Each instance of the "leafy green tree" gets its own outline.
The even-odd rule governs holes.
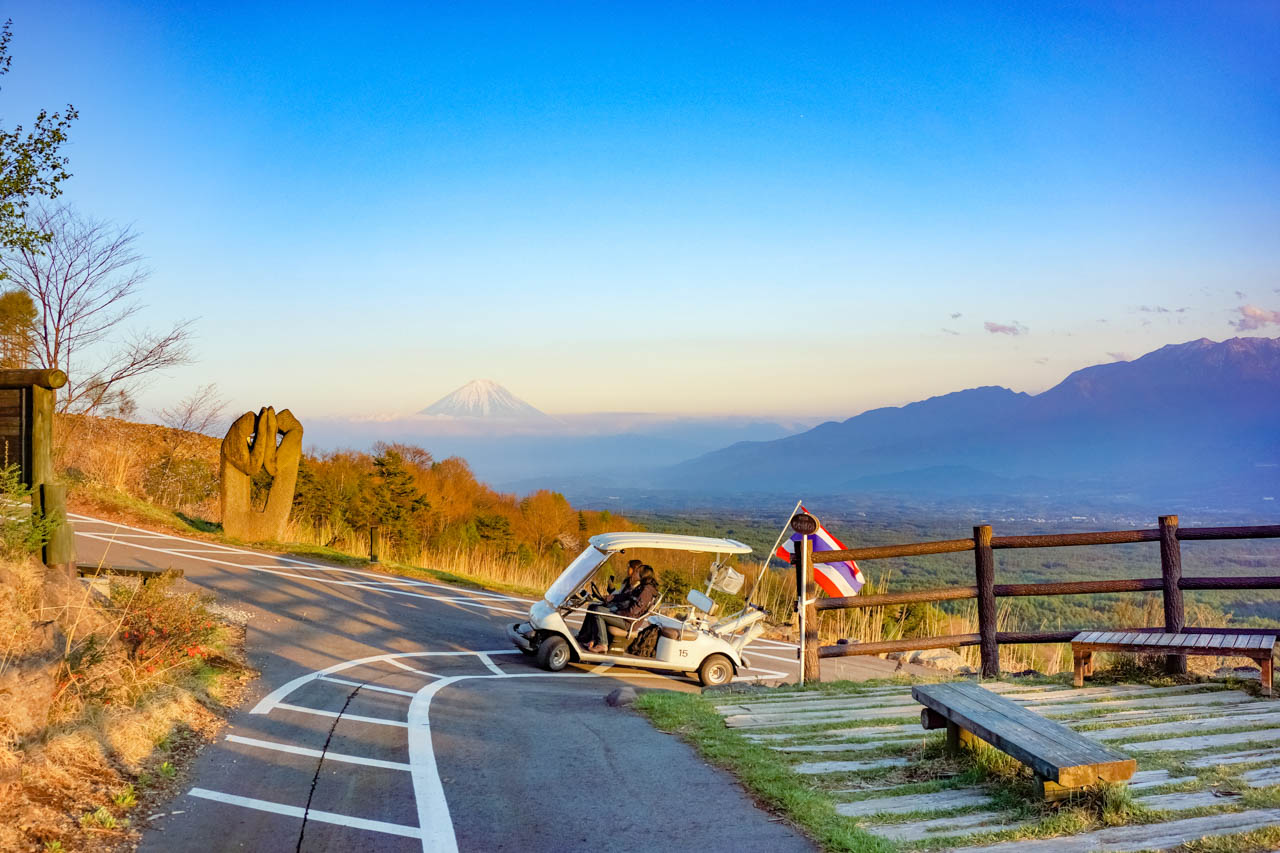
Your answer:
[[[373,491],[374,505],[374,516],[384,529],[384,533],[403,548],[410,548],[421,544],[423,519],[430,506],[426,496],[419,488],[409,464],[399,450],[388,446],[374,458],[373,463],[377,481]]]
[[[10,130],[0,125],[0,250],[26,249],[34,250],[49,240],[49,235],[30,226],[25,216],[31,197],[42,196],[50,199],[60,195],[60,183],[70,177],[67,158],[59,152],[71,124],[78,116],[77,110],[68,104],[64,111],[51,113],[42,109],[37,115],[29,131],[17,124]],[[0,29],[0,77],[9,72],[12,60],[9,50],[12,35],[10,19]]]

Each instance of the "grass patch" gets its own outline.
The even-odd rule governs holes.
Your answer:
[[[660,730],[676,734],[694,746],[708,761],[733,773],[747,790],[762,804],[787,818],[827,850],[861,853],[889,853],[898,847],[861,829],[850,820],[836,814],[834,802],[830,796],[805,784],[774,751],[748,741],[735,731],[725,727],[722,718],[711,704],[700,696],[656,691],[641,695],[635,705]]]

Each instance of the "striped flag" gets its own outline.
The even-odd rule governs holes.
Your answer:
[[[832,563],[814,563],[814,579],[827,595],[833,597],[846,597],[856,595],[865,582],[864,576],[853,560]],[[817,531],[810,536],[814,552],[845,550],[845,545],[820,524]],[[794,534],[790,539],[782,543],[777,549],[776,554],[778,558],[789,562],[795,552],[796,544],[801,538],[800,534]],[[802,505],[801,511],[808,512]]]

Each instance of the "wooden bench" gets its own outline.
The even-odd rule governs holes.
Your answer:
[[[77,563],[77,574],[82,577],[93,577],[113,575],[141,577],[143,584],[170,572],[179,577],[183,577],[183,569],[164,569],[145,567],[117,567],[88,563]]]
[[[1099,781],[1122,782],[1131,778],[1136,770],[1136,761],[1085,737],[1060,723],[1045,718],[970,681],[914,686],[912,697],[925,706],[920,716],[924,729],[947,728],[947,746],[954,751],[979,739],[1008,754],[1033,769],[1045,799],[1059,799]]]
[[[1071,642],[1074,662],[1074,684],[1078,687],[1083,686],[1084,677],[1092,674],[1092,654],[1097,651],[1154,654],[1233,656],[1248,657],[1258,662],[1261,672],[1261,682],[1268,696],[1272,695],[1274,636],[1251,634],[1163,633],[1153,632],[1106,632],[1096,631],[1077,634]]]

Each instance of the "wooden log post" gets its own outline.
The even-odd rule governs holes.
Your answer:
[[[1184,606],[1181,586],[1182,572],[1180,546],[1177,535],[1179,520],[1177,515],[1159,516],[1160,543],[1165,629],[1167,633],[1182,633],[1184,628]],[[1187,670],[1186,657],[1179,655],[1168,655],[1166,659],[1166,671],[1170,674],[1185,674]]]
[[[819,636],[816,605],[815,607],[816,589],[813,578],[813,548],[811,539],[807,536],[802,536],[796,548],[796,572],[797,604],[802,632],[800,643],[801,665],[804,683],[816,683],[820,681],[819,646]]]
[[[369,527],[369,559],[370,563],[376,564],[380,562],[381,539],[381,529],[379,525],[374,525]]]
[[[973,527],[973,535],[975,546],[975,563],[978,600],[978,615],[982,678],[998,678],[1000,673],[999,648],[997,634],[997,622],[996,599],[994,591],[994,561],[992,547],[992,529],[990,525],[982,525]]]
[[[71,578],[77,574],[74,532],[67,521],[66,502],[66,489],[65,485],[45,482],[38,487],[39,510],[51,525],[48,539],[43,547],[43,561],[50,569],[67,573]]]

